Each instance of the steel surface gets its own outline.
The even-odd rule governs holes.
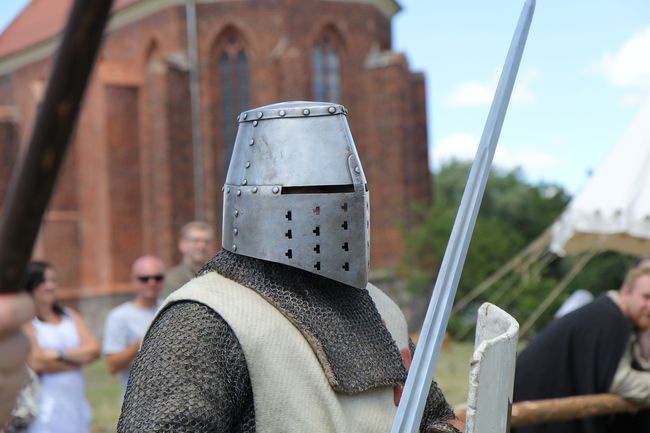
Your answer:
[[[285,264],[330,278],[358,288],[365,288],[367,281],[369,253],[369,196],[364,175],[347,122],[344,107],[337,104],[317,102],[285,102],[247,111],[239,115],[239,127],[223,193],[223,217],[222,248],[239,254]]]

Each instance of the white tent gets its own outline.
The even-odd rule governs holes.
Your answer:
[[[632,255],[650,255],[650,96],[642,106],[604,162],[589,180],[581,192],[575,196],[559,219],[552,225],[551,251],[560,255],[600,250],[613,250]]]

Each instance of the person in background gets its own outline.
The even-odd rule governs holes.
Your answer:
[[[39,375],[41,390],[38,414],[28,429],[28,433],[86,433],[90,431],[90,408],[85,398],[84,381],[81,367],[97,359],[100,351],[99,343],[78,313],[72,309],[62,307],[57,300],[57,283],[55,270],[47,262],[35,261],[28,265],[26,276],[26,289],[33,297],[37,316],[29,323],[25,324],[23,328],[31,343],[31,351],[28,364]]]
[[[106,357],[106,362],[109,373],[114,374],[120,373],[123,391],[127,384],[131,365],[139,350],[141,341],[161,303],[160,294],[163,286],[165,269],[161,259],[154,256],[146,255],[135,260],[132,266],[132,273],[131,278],[135,293],[135,298],[131,301],[122,304],[110,311],[107,317],[104,330],[103,347],[102,351]]]
[[[3,356],[0,356],[0,430],[9,419],[17,395],[28,379],[28,375],[25,362],[30,350],[30,342],[22,331],[22,326],[34,316],[34,305],[33,300],[27,293],[0,294],[0,352]]]
[[[645,371],[640,364],[640,345],[639,336],[650,327],[650,267],[636,267],[629,271],[619,291],[610,291],[598,297],[592,302],[558,319],[554,320],[533,339],[518,357],[515,375],[514,402],[603,393],[615,393],[626,399],[645,405],[650,405],[650,372]],[[542,424],[512,429],[512,433],[583,433],[616,432],[638,433],[650,431],[650,419],[646,410],[634,415],[601,416],[566,422]]]
[[[189,281],[195,276],[197,272],[211,256],[213,247],[214,235],[212,228],[206,223],[202,221],[193,221],[184,225],[181,229],[179,235],[178,248],[182,255],[181,262],[177,265],[169,270],[165,278],[164,290],[162,296],[164,299],[173,291],[179,288]]]

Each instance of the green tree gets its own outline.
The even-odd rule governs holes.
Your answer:
[[[524,179],[520,170],[504,171],[494,169],[490,175],[463,271],[459,284],[457,298],[467,293],[525,247],[540,234],[558,217],[569,201],[569,197],[560,186],[545,184],[532,185]],[[402,269],[409,276],[408,287],[416,296],[428,294],[443,256],[466,182],[470,164],[454,162],[442,167],[436,175],[434,182],[434,203],[428,207],[423,206],[415,207],[421,216],[420,223],[405,230],[408,250]],[[498,295],[512,304],[513,309],[524,314],[531,312],[557,280],[557,275],[533,272],[530,277],[514,283],[509,290],[520,295],[509,297],[507,292]],[[453,332],[461,328],[464,316],[452,317],[449,329]],[[505,286],[492,288],[485,295],[485,299],[495,294],[495,290],[504,292]]]

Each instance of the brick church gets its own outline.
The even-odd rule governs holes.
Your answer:
[[[399,228],[410,223],[409,203],[430,200],[424,76],[410,71],[405,57],[391,48],[391,19],[401,8],[393,0],[196,0],[195,16],[185,0],[115,0],[112,15],[65,163],[39,235],[34,256],[51,261],[58,271],[62,298],[73,300],[128,292],[131,261],[146,252],[160,256],[170,265],[177,261],[176,234],[183,224],[200,216],[215,227],[218,249],[221,221],[221,191],[237,127],[236,116],[245,109],[285,100],[323,100],[341,103],[349,109],[348,118],[371,190],[371,267],[376,270],[396,265],[405,251]],[[33,0],[0,36],[0,198],[5,194],[11,170],[29,134],[38,105],[44,93],[49,65],[73,0]]]

